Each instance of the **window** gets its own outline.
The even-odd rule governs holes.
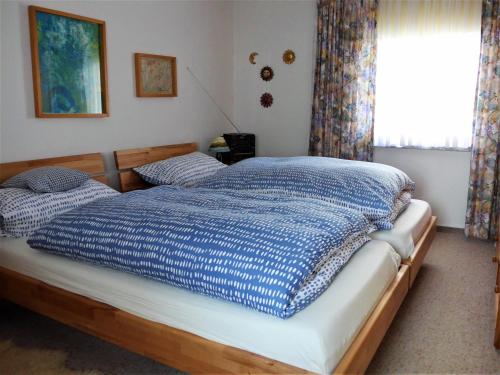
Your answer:
[[[480,45],[481,0],[434,0],[428,1],[380,0],[378,20],[376,97],[375,118],[375,146],[397,147],[444,148],[467,149],[471,144],[473,114]]]

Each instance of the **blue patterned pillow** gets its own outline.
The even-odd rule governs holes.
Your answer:
[[[61,167],[40,167],[23,172],[5,181],[1,186],[5,188],[28,188],[35,192],[40,193],[60,192],[70,190],[78,187],[90,179],[90,176],[84,172],[72,169]]]
[[[227,165],[220,162],[213,157],[204,154],[198,151],[188,154],[144,165],[133,169],[137,173],[147,182],[156,185],[178,185],[188,187],[195,185],[199,181],[204,178],[212,175]]]
[[[297,156],[295,157],[259,157],[243,160],[199,182],[198,187],[215,189],[250,190],[261,193],[270,194],[281,194],[289,196],[318,199],[362,212],[380,230],[387,230],[392,229],[395,217],[410,204],[411,197],[415,184],[405,173],[391,166],[376,163],[346,160],[326,157]]]
[[[108,186],[94,180],[88,180],[79,187],[65,192],[47,193],[42,194],[34,192],[28,189],[16,188],[10,188],[0,189],[0,236],[17,237],[28,236],[37,229],[59,215],[72,209],[101,198],[112,196],[120,194]]]

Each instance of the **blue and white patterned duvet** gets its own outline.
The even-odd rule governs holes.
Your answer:
[[[136,191],[111,198],[102,199],[59,216],[33,234],[27,242],[34,248],[140,275],[199,293],[237,303],[282,318],[287,318],[304,308],[320,295],[359,247],[369,240],[367,233],[374,229],[364,216],[346,208],[336,207],[321,201],[272,195],[262,195],[246,192],[161,186],[144,191]]]
[[[395,168],[382,164],[323,157],[259,157],[245,160],[220,170],[215,174],[201,181],[197,186],[206,188],[217,189],[251,190],[255,192],[277,194],[318,199],[362,212],[372,222],[376,225],[378,230],[392,229],[394,221],[398,214],[407,207],[411,199],[411,193],[414,188],[414,183],[405,173]]]

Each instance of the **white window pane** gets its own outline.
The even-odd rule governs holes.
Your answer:
[[[377,55],[376,101],[375,118],[375,146],[469,148],[471,143],[473,111],[480,45],[480,22],[481,2],[441,1],[404,1],[382,0],[380,4]]]

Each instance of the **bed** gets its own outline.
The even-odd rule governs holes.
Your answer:
[[[373,232],[372,238],[389,242],[402,258],[402,263],[408,265],[410,270],[410,286],[413,284],[435,236],[437,219],[432,213],[430,205],[425,201],[413,199],[408,207],[395,221],[394,228],[390,230]],[[186,143],[151,147],[120,150],[114,151],[115,162],[119,177],[120,189],[123,192],[151,187],[152,185],[148,184],[137,174],[131,169],[147,164],[181,155],[188,154],[198,150],[197,143]]]
[[[376,260],[369,257],[376,256],[386,279],[372,285],[379,289],[369,294],[376,297],[360,311],[362,315],[350,330],[350,334],[340,339],[343,343],[327,361],[320,359],[307,364],[259,349],[255,346],[238,345],[229,339],[216,339],[208,334],[188,332],[186,327],[162,317],[153,317],[154,312],[136,310],[137,305],[144,305],[145,300],[135,301],[136,308],[128,307],[122,302],[111,299],[90,288],[82,291],[83,282],[79,282],[73,272],[68,272],[69,264],[47,270],[47,264],[57,267],[57,264],[69,262],[75,267],[81,266],[76,262],[63,259],[45,262],[51,255],[41,254],[26,247],[22,239],[4,240],[0,243],[2,259],[0,270],[0,296],[69,325],[181,370],[197,373],[283,373],[328,372],[333,368],[340,373],[363,372],[367,367],[405,296],[409,287],[410,274],[408,265],[403,264],[398,268],[393,251],[387,243],[380,241],[371,241],[357,253],[346,269],[354,269],[353,273],[358,274],[357,267],[365,267]],[[0,180],[35,166],[50,165],[62,165],[91,172],[96,178],[103,179],[104,167],[100,154],[77,156],[7,164],[2,166]],[[120,273],[106,285],[115,287],[116,296],[123,293],[121,286],[129,281]],[[338,289],[330,287],[315,307],[302,313],[312,314],[318,309],[324,312],[324,306],[328,306],[328,294]],[[335,283],[342,284],[342,280],[349,280],[349,272],[340,274]],[[173,289],[172,300],[182,291],[169,288],[162,284],[161,288]],[[169,152],[179,153],[184,147],[169,147]],[[303,334],[310,334],[311,327],[298,327]],[[315,328],[316,342],[323,329]],[[386,250],[376,251],[370,250],[371,245]],[[91,274],[96,270],[86,269],[82,274]],[[208,317],[211,312],[204,309],[201,313]],[[203,307],[207,304],[206,297],[201,297]],[[366,293],[367,289],[360,285],[358,290]],[[377,276],[371,273],[370,284]],[[146,290],[153,290],[152,284],[148,284]],[[103,277],[114,272],[105,271]],[[187,149],[192,149],[196,145],[190,144]],[[61,276],[61,268],[67,277]],[[136,291],[136,296],[144,293]],[[371,268],[374,272],[380,268]]]
[[[398,273],[399,259],[388,245],[381,241],[372,241],[359,250],[325,293],[306,309],[287,320],[283,320],[247,309],[239,305],[199,295],[174,287],[125,273],[77,262],[31,249],[23,239],[9,239],[0,239],[0,255],[4,267],[34,279],[112,306],[133,315],[191,333],[209,340],[257,354],[313,372],[328,373],[332,371],[382,295]]]

